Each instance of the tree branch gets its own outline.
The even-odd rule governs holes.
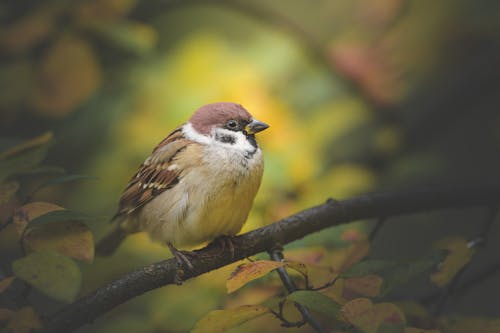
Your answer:
[[[227,252],[216,256],[217,249],[214,245],[195,251],[196,255],[191,261],[194,267],[191,271],[182,266],[184,280],[189,279],[261,252],[271,250],[278,244],[286,244],[323,229],[361,219],[386,217],[438,209],[471,207],[476,206],[497,206],[500,202],[500,186],[478,186],[469,187],[426,188],[400,192],[369,194],[341,201],[329,200],[325,203],[308,209],[269,225],[236,237],[234,244],[234,256]],[[93,321],[115,307],[133,298],[151,290],[170,284],[174,284],[176,280],[177,267],[175,259],[169,259],[137,269],[83,297],[45,320],[44,332],[68,332]]]

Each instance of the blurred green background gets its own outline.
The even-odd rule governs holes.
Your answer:
[[[107,221],[114,213],[120,193],[139,164],[150,154],[150,149],[201,105],[218,101],[232,101],[242,104],[256,117],[272,126],[258,137],[266,158],[263,182],[245,230],[253,229],[332,197],[340,199],[366,192],[434,184],[491,184],[500,181],[500,2],[493,0],[377,0],[199,1],[135,0],[41,1],[20,0],[0,3],[0,137],[25,139],[53,130],[55,141],[45,163],[62,167],[69,172],[89,175],[97,178],[39,191],[37,198],[99,217],[92,227],[98,240],[109,227]],[[259,301],[270,293],[241,293],[225,296],[225,281],[232,267],[213,272],[180,286],[165,287],[128,302],[79,332],[182,332],[190,329],[198,318],[213,309]],[[485,213],[482,209],[426,214],[392,220],[382,229],[372,248],[372,257],[405,258],[421,254],[433,241],[451,233],[470,238],[478,232]],[[150,242],[144,234],[130,237],[115,256],[82,265],[84,276],[82,295],[134,268],[166,258],[168,250]],[[473,315],[500,315],[491,294],[500,280],[497,274],[450,304],[450,311]],[[496,222],[486,251],[482,251],[471,265],[472,272],[491,266],[500,250],[500,228]],[[289,247],[312,245],[331,247],[336,244],[336,230],[315,234]],[[260,319],[234,330],[253,332],[265,330],[294,332],[300,330],[279,328],[279,322]],[[32,296],[40,311],[49,313],[61,305],[39,295]],[[423,294],[419,289],[402,292],[406,296]]]

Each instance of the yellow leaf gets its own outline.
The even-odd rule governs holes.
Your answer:
[[[458,237],[450,237],[437,241],[433,246],[434,248],[448,251],[447,252],[447,256],[440,266],[438,271],[432,274],[430,278],[433,283],[441,287],[445,285],[469,262],[474,254],[474,249],[469,247],[465,239]]]
[[[96,55],[88,42],[83,39],[76,36],[67,35],[61,38],[54,43],[43,57],[40,65],[37,82],[34,89],[33,106],[41,113],[48,116],[57,117],[64,116],[89,98],[95,91],[99,85],[101,80],[101,72]]]
[[[342,305],[348,302],[349,301],[344,298],[344,287],[345,279],[341,278],[338,278],[333,285],[325,290],[324,289],[324,294],[328,296],[333,299],[337,303]]]
[[[0,205],[6,204],[6,203],[10,201],[19,188],[19,183],[15,181],[11,181],[0,184]]]
[[[42,323],[38,316],[34,311],[32,307],[23,307],[18,311],[14,312],[10,318],[9,322],[6,328],[13,333],[27,333],[42,328]]]
[[[462,317],[454,316],[452,317],[443,317],[438,319],[438,326],[443,332],[450,333],[469,333],[473,332],[488,333],[496,333],[500,332],[500,319],[494,318],[470,317]]]
[[[16,210],[13,217],[13,221],[19,234],[22,235],[28,223],[32,220],[40,216],[52,211],[64,210],[65,209],[55,204],[44,202],[33,202],[25,205]]]
[[[16,277],[13,276],[5,278],[1,280],[0,281],[0,293],[1,293],[7,289],[11,284],[15,278]]]
[[[285,263],[286,267],[290,268],[298,272],[305,277],[309,276],[308,275],[308,269],[306,264],[299,262],[286,260]]]
[[[341,232],[341,239],[347,241],[355,242],[364,241],[368,239],[368,235],[364,232],[363,231],[356,228],[349,228]]]
[[[226,284],[228,294],[231,293],[240,288],[244,285],[251,281],[261,277],[273,270],[286,264],[280,262],[265,260],[260,260],[251,263],[239,265],[236,270],[232,273]]]
[[[223,332],[230,328],[237,326],[249,320],[263,315],[269,312],[269,308],[259,305],[245,305],[234,309],[224,310],[218,310],[212,311],[198,321],[191,332],[194,333],[214,333]]]
[[[352,299],[359,296],[372,297],[380,296],[383,280],[379,275],[372,274],[359,277],[346,278],[344,282],[344,287],[343,296],[347,299]]]
[[[57,222],[48,223],[33,227],[28,229],[24,236],[23,241],[26,248],[35,251],[52,250],[72,258],[86,262],[92,262],[94,257],[94,245],[92,232],[84,223],[77,221],[55,221]]]
[[[296,303],[296,302],[286,299],[282,306],[282,310],[283,316],[286,319],[291,322],[297,322],[301,320],[303,318],[302,315],[297,308]]]
[[[1,152],[0,155],[0,160],[4,160],[12,157],[21,155],[29,150],[42,146],[48,143],[52,140],[53,136],[52,132],[46,132],[46,133],[25,141]]]
[[[404,315],[397,306],[391,303],[385,303],[373,304],[371,300],[364,298],[359,298],[352,300],[345,304],[342,309],[343,314],[347,321],[365,333],[377,333],[379,326],[384,324],[401,325],[405,324],[405,319]]]

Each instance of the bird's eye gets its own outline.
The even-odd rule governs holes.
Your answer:
[[[229,120],[227,123],[227,127],[230,129],[236,129],[238,125],[237,121],[233,120]]]

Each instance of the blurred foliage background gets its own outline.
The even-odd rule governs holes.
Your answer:
[[[245,230],[253,229],[332,197],[339,199],[371,191],[434,184],[498,183],[500,162],[500,2],[493,0],[374,0],[206,1],[130,0],[44,1],[20,0],[0,3],[0,135],[5,138],[27,139],[51,130],[55,138],[45,163],[59,166],[70,172],[98,178],[40,190],[36,197],[99,217],[91,226],[97,239],[108,229],[107,219],[114,214],[120,193],[137,166],[147,157],[153,146],[201,105],[218,101],[240,102],[256,117],[272,126],[258,137],[266,156],[264,180]],[[116,309],[81,332],[183,332],[192,327],[197,318],[216,308],[255,302],[270,294],[265,291],[226,295],[224,282],[234,265],[187,282],[183,287],[169,286],[144,295]],[[405,258],[421,254],[434,240],[453,233],[467,238],[476,233],[485,214],[481,209],[406,216],[384,226],[372,247],[372,257]],[[134,268],[163,259],[169,251],[140,235],[130,237],[115,256],[83,265],[83,294]],[[500,280],[497,274],[454,301],[448,310],[469,315],[500,315],[491,294]],[[289,249],[312,245],[333,248],[339,244],[338,228],[317,234],[290,245]],[[486,250],[472,264],[472,272],[491,266],[500,248],[498,222]],[[297,331],[263,319],[241,327],[236,331]],[[37,309],[49,313],[61,305],[34,292]],[[399,291],[406,297],[424,293],[420,288]],[[15,141],[4,139],[3,147]]]

